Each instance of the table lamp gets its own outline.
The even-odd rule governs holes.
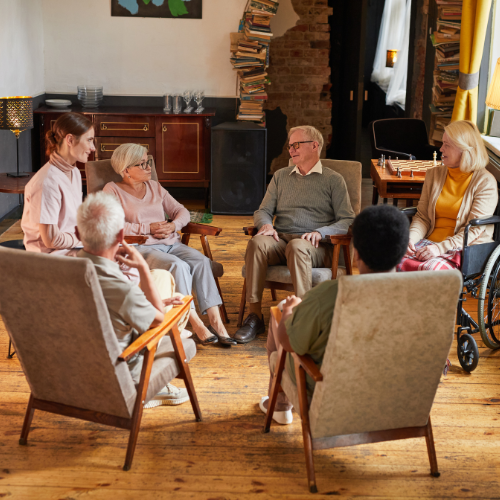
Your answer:
[[[0,97],[0,130],[10,130],[16,135],[17,157],[17,173],[8,173],[7,176],[14,177],[24,177],[29,176],[29,173],[19,173],[19,136],[22,131],[33,128],[33,108],[32,97],[28,96],[17,96],[13,97]]]
[[[395,64],[397,60],[397,54],[398,50],[387,50],[386,63],[386,67],[394,67]]]

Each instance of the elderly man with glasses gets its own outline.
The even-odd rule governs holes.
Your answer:
[[[261,307],[262,297],[268,265],[287,265],[290,271],[296,295],[301,299],[312,286],[312,267],[331,267],[332,247],[326,237],[336,234],[345,234],[355,218],[343,176],[321,165],[320,155],[324,139],[318,130],[310,126],[299,126],[291,129],[288,136],[289,150],[294,165],[280,170],[274,174],[260,207],[254,214],[254,222],[258,229],[257,235],[250,240],[246,253],[246,293],[250,313],[234,336],[237,343],[248,343],[265,330]]]

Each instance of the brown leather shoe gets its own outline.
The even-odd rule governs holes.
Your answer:
[[[265,325],[264,320],[260,318],[254,313],[250,313],[246,318],[243,323],[242,327],[234,334],[233,338],[236,342],[244,344],[254,340],[257,335],[265,332]]]

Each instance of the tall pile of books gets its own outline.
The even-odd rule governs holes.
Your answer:
[[[431,36],[431,41],[436,49],[433,79],[432,100],[431,111],[434,116],[431,122],[431,140],[442,143],[443,129],[450,122],[458,86],[460,47],[460,39],[462,8],[462,0],[436,0],[438,16],[436,29]]]
[[[231,62],[239,77],[240,104],[236,120],[256,122],[265,126],[264,102],[267,100],[266,85],[270,83],[266,69],[269,64],[269,46],[272,35],[270,24],[272,17],[276,14],[279,3],[274,0],[248,0],[240,25],[238,33],[231,33]]]

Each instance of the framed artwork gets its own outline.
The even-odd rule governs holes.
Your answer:
[[[202,0],[111,0],[111,15],[121,17],[142,17],[200,19],[202,18]]]

